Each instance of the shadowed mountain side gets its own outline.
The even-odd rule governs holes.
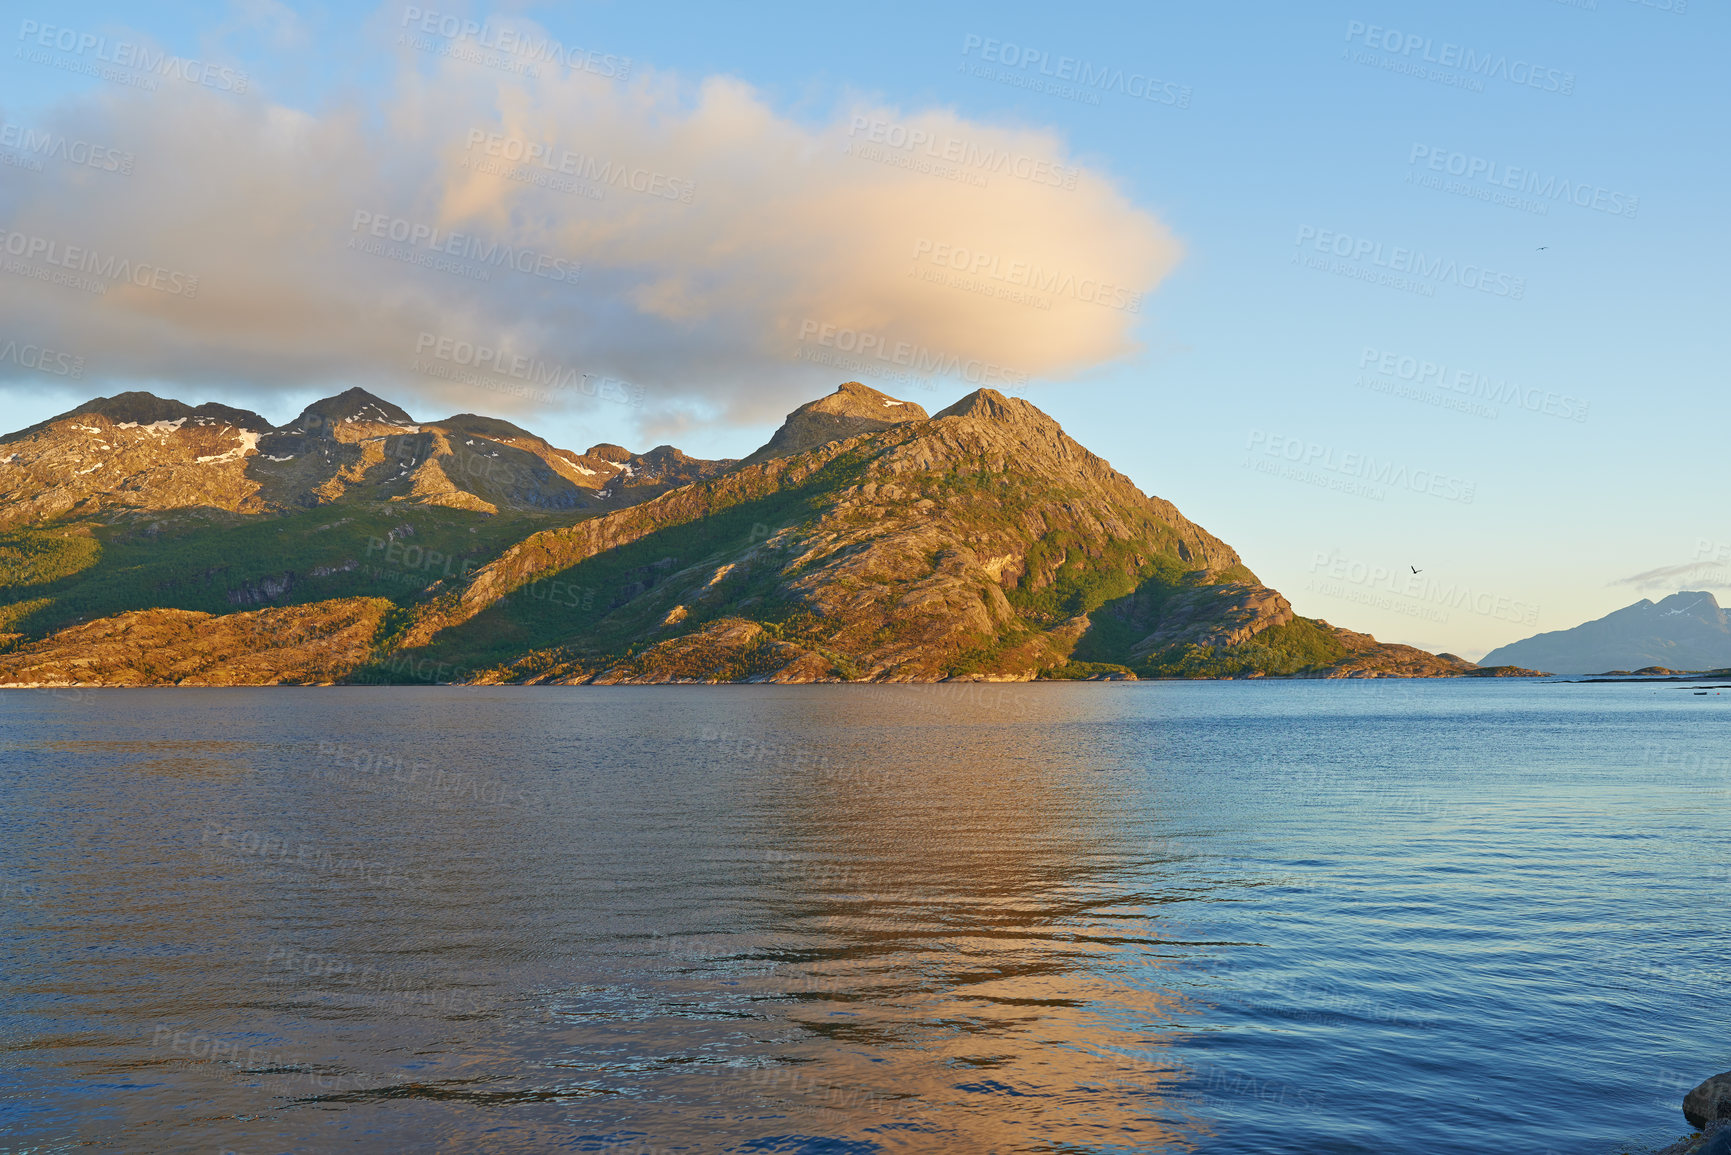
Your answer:
[[[1333,677],[1383,676],[1420,677],[1452,676],[1473,670],[1475,665],[1452,655],[1436,655],[1412,647],[1379,642],[1371,636],[1340,629],[1323,621],[1297,617],[1282,594],[1252,581],[1210,583],[1188,574],[1178,583],[1151,580],[1126,597],[1110,600],[1090,615],[1090,625],[1072,656],[1085,676],[1113,668],[1143,677],[1249,677],[1266,676]]]

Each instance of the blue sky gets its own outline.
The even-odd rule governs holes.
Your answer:
[[[1731,517],[1711,472],[1725,459],[1727,332],[1724,290],[1728,15],[1700,0],[1515,0],[1507,3],[1043,6],[887,4],[817,13],[809,5],[757,4],[748,15],[704,5],[417,6],[503,27],[530,21],[564,44],[630,61],[646,132],[696,110],[717,77],[751,92],[750,112],[693,124],[713,136],[761,114],[833,145],[863,107],[954,119],[958,135],[1035,141],[1106,197],[1030,200],[1016,181],[993,177],[1000,251],[1037,234],[1047,261],[1144,273],[1150,287],[1135,314],[1092,312],[1060,331],[1014,305],[955,293],[952,325],[1066,345],[1015,391],[1054,415],[1081,442],[1231,544],[1302,612],[1385,638],[1468,655],[1685,587],[1731,591]],[[442,117],[447,61],[394,46],[408,6],[7,4],[8,58],[0,98],[7,123],[120,133],[155,124],[127,193],[170,190],[142,167],[185,146],[221,153],[229,113],[342,126],[387,145]],[[680,298],[648,329],[588,273],[563,359],[643,384],[648,406],[543,404],[510,415],[559,444],[674,442],[698,456],[742,455],[766,439],[777,413],[856,374],[765,354],[761,386],[746,343],[703,331],[750,324]],[[0,364],[10,429],[123,387],[245,404],[280,422],[312,398],[362,383],[428,418],[457,407],[500,412],[487,395],[422,397],[373,376],[364,357],[296,358],[254,375],[246,358],[277,357],[277,336],[214,353],[285,292],[262,273],[225,321],[221,277],[205,279],[203,337],[161,337],[156,302],[110,334],[108,314],[12,310],[14,338],[40,333],[93,354],[79,381]],[[68,70],[90,54],[17,55],[42,25],[150,42],[248,75],[244,95],[213,82],[151,92]],[[789,168],[785,199],[753,221],[749,196],[709,220],[771,238],[804,202],[832,206],[884,166],[860,163],[823,182]],[[102,173],[63,175],[0,166],[0,204],[13,224],[76,196]],[[657,226],[612,221],[596,267],[656,261],[662,287],[682,279]],[[711,254],[690,276],[717,300],[760,292],[784,267]],[[912,179],[871,189],[858,212],[912,214],[962,194],[942,181]],[[1044,68],[1125,76],[1080,99],[1027,86]],[[150,251],[213,263],[182,230],[146,222]],[[927,390],[863,378],[935,410],[972,387],[942,376]],[[700,198],[724,191],[724,151],[699,141],[701,163]],[[245,229],[293,231],[294,203],[266,206]],[[762,180],[762,143],[740,146],[740,185]],[[381,308],[407,309],[422,280],[381,286]],[[538,282],[523,308],[558,323],[558,298]],[[488,109],[511,109],[513,78],[491,71]],[[203,154],[196,197],[235,172]],[[412,150],[375,173],[381,189],[414,165]],[[19,282],[32,304],[72,289]],[[529,229],[521,204],[499,219]],[[584,212],[571,196],[546,212]],[[295,169],[319,181],[316,155]],[[236,185],[227,202],[265,194]]]

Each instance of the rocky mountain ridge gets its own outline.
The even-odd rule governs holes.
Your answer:
[[[194,407],[141,392],[98,398],[70,412],[0,438],[0,526],[28,524],[57,518],[184,509],[263,515],[357,499],[462,508],[484,513],[618,509],[719,472],[733,463],[693,460],[669,445],[636,456],[615,445],[599,444],[580,454],[553,447],[543,439],[506,421],[467,413],[419,424],[399,407],[357,388],[314,403],[280,429],[253,412],[212,404]]]
[[[1027,680],[1055,678],[1453,676],[1478,667],[1297,616],[1285,598],[1259,581],[1233,549],[1085,449],[1031,403],[980,389],[934,415],[854,382],[795,411],[764,447],[740,461],[699,462],[666,445],[639,455],[605,444],[574,455],[508,422],[466,413],[427,424],[359,389],[316,403],[280,429],[247,412],[121,394],[0,440],[0,568],[9,602],[0,606],[0,682],[16,684],[237,684],[261,680],[563,682]],[[48,496],[78,466],[96,477]]]

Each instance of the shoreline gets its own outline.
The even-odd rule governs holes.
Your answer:
[[[1301,675],[1272,675],[1249,677],[1193,678],[1100,677],[1083,679],[1047,678],[990,678],[970,676],[930,680],[887,681],[853,680],[778,682],[767,680],[720,680],[505,682],[326,682],[194,683],[0,683],[0,690],[84,691],[89,690],[256,689],[352,689],[449,688],[470,689],[493,688],[632,688],[665,687],[694,688],[735,686],[746,687],[838,686],[869,687],[941,687],[1033,685],[1250,683],[1441,683],[1465,681],[1518,681],[1523,683],[1580,684],[1548,675],[1506,676],[1490,679],[1467,674],[1431,676],[1365,676],[1313,677]]]

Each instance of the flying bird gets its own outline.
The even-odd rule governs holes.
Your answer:
[[[1550,247],[1547,245],[1545,246],[1540,246],[1534,251],[1545,251]]]
[[[1409,567],[1414,575],[1418,574],[1422,572],[1415,567]]]

